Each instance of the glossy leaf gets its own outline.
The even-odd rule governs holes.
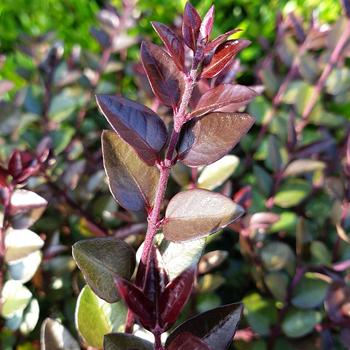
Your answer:
[[[129,334],[117,333],[113,333],[105,336],[104,339],[104,350],[153,350],[154,348],[153,344],[145,340],[135,336]]]
[[[180,142],[179,151],[179,159],[185,164],[192,167],[196,167],[213,163],[225,155],[238,143],[241,138],[250,128],[254,122],[254,118],[247,114],[237,113],[210,113],[201,118],[189,122],[185,128]]]
[[[233,155],[227,155],[215,162],[205,167],[200,174],[199,179],[198,177],[197,183],[198,187],[210,190],[214,189],[222,185],[235,171],[239,164],[239,158]]]
[[[171,56],[180,71],[185,71],[184,62],[184,45],[181,39],[167,26],[161,23],[157,22],[152,22],[153,27],[161,39]]]
[[[201,76],[203,78],[212,78],[216,76],[233,60],[237,53],[242,50],[250,44],[250,41],[246,40],[229,40],[218,47],[213,56],[210,62],[203,70]]]
[[[134,271],[135,265],[135,253],[129,245],[123,241],[116,238],[108,237],[110,238],[99,238],[83,240],[74,244],[72,250],[73,256],[78,266],[82,272],[86,281],[95,293],[101,298],[111,303],[118,301],[119,297],[115,285],[114,278],[118,276],[125,278],[130,278]]]
[[[206,42],[208,41],[212,32],[214,21],[214,16],[215,10],[214,5],[212,5],[204,17],[201,24],[200,29],[200,38]]]
[[[141,159],[149,165],[153,165],[159,157],[159,153],[166,143],[167,137],[167,131],[164,123],[157,114],[145,106],[122,97],[109,95],[97,95],[96,100],[100,110],[112,127],[118,134],[121,138],[133,147]]]
[[[24,334],[26,335],[33,331],[37,324],[38,323],[40,310],[39,304],[37,299],[32,299],[31,301],[25,310],[21,322],[20,327],[20,331]]]
[[[167,285],[165,289],[162,293],[160,297],[159,304],[159,310],[161,322],[161,325],[164,331],[173,325],[177,319],[179,314],[188,300],[190,296],[196,272],[196,267],[191,267],[184,271]]]
[[[242,216],[245,210],[228,198],[220,194],[201,189],[194,189],[188,191],[180,192],[171,199],[166,210],[165,219],[163,226],[163,230],[165,238],[171,241],[183,241],[197,239],[205,236],[217,231]]]
[[[78,343],[72,336],[66,328],[59,322],[52,319],[48,318],[44,320],[41,329],[40,341],[41,343],[41,350],[80,350],[80,347]]]
[[[110,189],[115,199],[126,209],[133,211],[145,211],[145,209],[151,207],[154,201],[157,186],[159,178],[159,170],[155,167],[146,165],[137,155],[135,151],[115,133],[111,131],[104,131],[102,135],[102,150],[105,170],[109,181]]]
[[[198,13],[194,7],[193,7],[188,1],[185,6],[183,18],[182,28],[182,32],[185,44],[195,52],[197,40],[199,35],[201,24],[201,19]]]
[[[205,52],[208,53],[209,53],[216,50],[218,46],[219,46],[222,44],[233,34],[240,31],[240,29],[235,29],[227,32],[218,36],[218,37],[209,42],[205,47]]]
[[[206,343],[199,338],[188,332],[184,332],[180,334],[168,345],[167,350],[211,350]]]
[[[143,42],[141,46],[141,57],[143,66],[146,72],[152,89],[155,95],[167,106],[175,107],[179,104],[184,88],[185,83],[184,78],[184,74],[180,71],[178,69],[171,57],[160,47],[151,43]]]
[[[237,303],[235,304],[225,305],[198,315],[186,321],[177,327],[169,336],[166,342],[166,345],[171,344],[178,335],[184,332],[188,332],[199,338],[212,349],[227,349],[233,338],[236,331],[239,320],[240,320],[243,308],[241,303]]]
[[[21,259],[10,262],[8,262],[8,270],[10,275],[12,279],[24,283],[28,282],[32,278],[36,272],[42,260],[42,254],[40,250],[37,250]]]
[[[89,346],[97,348],[102,348],[104,335],[105,335],[114,331],[118,331],[123,332],[125,327],[124,326],[127,311],[125,305],[121,302],[111,304],[106,302],[95,295],[91,289],[87,286],[85,286],[80,293],[77,301],[75,313],[75,323],[80,335]]]
[[[44,242],[37,234],[32,231],[27,229],[17,230],[10,228],[6,231],[5,238],[5,249],[6,247],[5,256],[5,260],[8,262],[20,259],[25,257],[37,250],[41,248],[44,244]]]
[[[190,115],[194,117],[199,117],[210,112],[216,111],[231,112],[235,112],[239,109],[247,104],[254,98],[258,95],[254,90],[242,85],[222,84],[208,91],[202,95],[197,104],[195,109]]]

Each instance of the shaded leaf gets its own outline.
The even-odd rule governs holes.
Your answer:
[[[194,7],[188,1],[185,6],[183,18],[182,29],[182,33],[184,40],[185,44],[194,51],[195,51],[201,25],[201,19],[198,13]]]
[[[247,114],[239,113],[210,113],[201,118],[190,121],[184,129],[180,143],[179,150],[179,159],[185,164],[192,167],[207,165],[216,161],[221,158],[226,154],[238,143],[241,138],[250,128],[254,122],[254,118]]]
[[[114,331],[124,332],[124,324],[126,317],[127,310],[123,303],[121,302],[110,304],[101,299],[93,293],[93,291],[87,286],[85,286],[80,293],[77,301],[75,313],[75,321],[76,327],[82,337],[88,345],[97,348],[102,348],[104,335],[105,335]]]
[[[243,215],[244,211],[241,207],[228,198],[220,194],[201,189],[194,189],[188,191],[180,192],[171,199],[166,210],[165,219],[163,226],[164,235],[166,239],[173,241],[183,241],[195,239],[202,237],[219,230]]]
[[[120,137],[133,147],[141,159],[142,159],[149,165],[153,165],[159,157],[159,153],[166,143],[167,137],[167,131],[164,123],[157,114],[147,107],[130,100],[118,96],[104,95],[96,95],[96,101],[101,111],[114,130],[118,133]]]
[[[104,350],[154,350],[153,344],[145,340],[135,336],[129,334],[117,333],[113,333],[105,336],[104,339]]]
[[[110,189],[115,199],[125,208],[132,211],[143,211],[147,208],[151,207],[154,201],[157,186],[159,178],[159,172],[157,168],[152,166],[148,166],[139,158],[134,150],[115,133],[111,131],[104,131],[102,135],[102,149],[104,165],[109,182]]]
[[[201,76],[203,78],[212,78],[219,74],[234,58],[238,52],[242,50],[250,44],[250,40],[229,40],[219,46],[215,52],[210,62],[203,70]]]
[[[101,298],[111,303],[120,300],[115,285],[114,278],[118,276],[125,278],[130,278],[134,271],[135,265],[135,253],[129,245],[120,239],[110,237],[108,238],[98,238],[83,240],[74,244],[72,248],[72,254],[78,266],[83,273],[86,281],[95,293]]]
[[[185,71],[184,64],[184,48],[182,40],[167,26],[161,23],[157,22],[152,22],[153,27],[161,39],[169,52],[174,62],[181,71]]]
[[[237,328],[238,323],[241,317],[243,306],[239,303],[235,303],[222,306],[212,310],[207,311],[192,318],[179,325],[169,336],[166,342],[167,347],[181,333],[187,332],[191,333],[195,336],[200,338],[204,343],[208,345],[210,349],[227,349],[232,340]]]
[[[171,57],[160,47],[151,43],[143,42],[141,46],[141,57],[143,66],[146,72],[152,89],[155,95],[167,106],[176,107],[179,103],[184,90],[185,82],[183,73],[179,71]]]
[[[80,350],[80,347],[78,343],[72,336],[66,328],[59,322],[50,318],[46,318],[43,323],[41,329],[40,341],[41,343],[41,350]]]
[[[274,297],[279,301],[280,301],[284,302],[287,294],[287,290],[289,282],[288,276],[285,273],[281,272],[271,272],[266,274],[264,280],[266,285]]]
[[[258,95],[254,90],[242,85],[222,84],[208,91],[202,95],[197,104],[195,109],[190,115],[194,117],[198,117],[213,111],[232,112],[236,111],[250,102],[254,98]]]
[[[184,332],[180,334],[168,345],[167,350],[210,350],[210,349],[206,343],[199,338],[188,332]]]
[[[343,282],[333,282],[329,288],[324,305],[330,320],[336,323],[346,322],[349,320],[350,304],[350,287]]]

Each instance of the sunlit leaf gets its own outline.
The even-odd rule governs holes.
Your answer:
[[[283,208],[287,208],[295,206],[301,203],[311,192],[311,188],[307,182],[303,180],[299,179],[291,179],[291,180],[284,182],[279,188],[274,198],[274,203],[278,206]]]
[[[36,326],[39,319],[40,308],[37,299],[32,299],[31,301],[24,312],[24,313],[20,327],[20,331],[24,334],[28,334],[33,331]]]
[[[12,279],[25,283],[29,281],[33,277],[37,270],[40,264],[42,259],[42,252],[38,250],[34,252],[21,259],[9,262],[8,265],[8,270],[10,275]]]
[[[297,159],[290,163],[284,171],[284,176],[294,176],[307,173],[316,171],[317,170],[323,170],[325,167],[325,163],[323,162],[310,159]]]

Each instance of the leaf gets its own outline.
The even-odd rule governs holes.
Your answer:
[[[218,46],[219,46],[225,42],[231,35],[242,30],[238,29],[235,29],[227,32],[218,36],[218,37],[208,43],[205,47],[205,51],[206,53],[210,53],[216,50]]]
[[[239,141],[244,134],[250,129],[254,122],[254,118],[247,114],[239,113],[220,113],[216,112],[208,114],[201,118],[190,121],[184,129],[178,152],[179,159],[185,164],[189,166],[194,167],[211,164],[226,155]]]
[[[312,310],[291,310],[287,312],[287,313],[282,323],[282,329],[285,334],[289,337],[294,338],[301,337],[311,332],[316,325],[320,322],[322,318],[320,312]]]
[[[297,285],[293,290],[293,294],[292,296],[291,303],[298,308],[307,309],[316,307],[323,303],[327,293],[329,285],[328,283],[322,280],[311,274],[308,274],[302,278]]]
[[[291,176],[295,176],[324,169],[326,164],[323,162],[310,159],[298,159],[293,161],[292,161],[286,168],[283,173],[284,177]]]
[[[153,165],[159,157],[159,153],[164,146],[167,140],[167,130],[164,123],[157,114],[147,107],[122,97],[107,95],[97,95],[96,100],[100,110],[103,114],[109,123],[122,139],[132,146],[141,159],[149,165]]]
[[[310,194],[311,190],[310,185],[306,181],[299,179],[291,179],[291,180],[284,182],[279,188],[277,193],[274,198],[274,204],[283,208],[289,208],[297,205],[301,203]]]
[[[183,241],[201,238],[226,226],[243,215],[244,211],[241,207],[226,197],[220,194],[201,189],[194,189],[188,191],[180,192],[171,199],[166,210],[165,218],[163,228],[165,238],[171,241]]]
[[[228,251],[224,250],[215,250],[207,253],[202,257],[199,263],[198,270],[199,274],[207,274],[207,273],[221,265],[224,260],[228,257]]]
[[[184,332],[180,334],[168,345],[167,350],[210,350],[210,349],[206,343],[204,342],[199,338],[188,332]]]
[[[145,70],[152,89],[155,95],[167,106],[176,107],[179,103],[184,90],[185,83],[184,74],[180,71],[178,69],[172,58],[160,47],[151,43],[143,42],[141,46],[141,58],[143,66]]]
[[[25,257],[37,250],[38,250],[44,245],[44,241],[34,232],[28,229],[17,230],[10,228],[5,232],[5,249],[6,247],[5,256],[5,261],[8,262],[20,259]]]
[[[199,179],[198,177],[197,184],[200,189],[201,188],[211,190],[216,188],[222,185],[235,171],[239,164],[239,158],[233,155],[227,155],[215,162],[205,167],[200,174]]]
[[[337,281],[339,282],[334,281],[329,288],[324,305],[329,318],[332,322],[337,323],[347,322],[349,319],[348,314],[349,316],[350,304],[349,302],[350,298],[350,287],[342,281]]]
[[[27,287],[23,286],[19,281],[8,280],[4,285],[2,291],[1,297],[2,303],[1,315],[5,318],[10,318],[16,313],[24,310],[32,297],[32,294]]]
[[[210,62],[203,70],[201,76],[203,78],[212,78],[216,76],[233,60],[237,53],[244,49],[245,47],[249,46],[250,42],[249,40],[228,40],[219,46],[215,52]]]
[[[41,329],[40,341],[41,345],[41,350],[80,350],[80,347],[78,343],[72,336],[66,328],[59,322],[50,318],[46,318],[43,323]]]
[[[37,299],[32,299],[26,309],[21,323],[20,328],[21,333],[26,335],[33,331],[37,324],[39,319],[40,308]]]
[[[210,112],[216,111],[229,112],[235,112],[239,109],[247,104],[258,95],[255,91],[243,85],[222,84],[208,91],[202,95],[197,104],[195,110],[191,114],[192,117],[199,117]]]
[[[190,296],[192,289],[194,280],[196,273],[196,268],[192,266],[188,269],[184,271],[167,285],[164,291],[161,293],[159,301],[159,311],[161,322],[161,326],[164,331],[170,328],[174,324],[177,319],[179,314],[188,300]]]
[[[39,219],[43,213],[47,205],[47,201],[43,198],[35,193],[31,191],[20,189],[14,191],[13,195],[11,197],[11,201],[10,214],[13,216],[11,220],[12,227],[15,229],[24,229],[29,227],[35,223]]]
[[[157,22],[151,22],[153,27],[163,42],[175,63],[180,71],[185,72],[184,61],[184,48],[182,40],[167,26],[161,23]]]
[[[198,13],[194,7],[188,1],[185,6],[183,18],[182,28],[182,32],[185,44],[195,52],[198,37],[199,35],[201,24],[201,19]]]
[[[127,312],[126,308],[122,302],[119,302],[111,304],[106,302],[95,295],[89,286],[85,286],[81,291],[77,300],[75,315],[75,324],[77,329],[82,337],[89,346],[97,348],[103,348],[103,336],[114,331],[124,332],[124,324]]]
[[[265,275],[264,281],[271,293],[278,301],[284,302],[286,297],[289,281],[288,277],[285,273],[281,272],[270,272]]]
[[[72,250],[73,257],[84,276],[86,281],[95,293],[101,298],[110,303],[118,301],[119,297],[115,286],[114,279],[116,277],[130,278],[134,271],[135,265],[135,253],[129,245],[120,239],[109,237],[107,238],[98,238],[83,240],[78,242],[73,245]]]
[[[154,350],[153,344],[145,340],[135,336],[129,334],[117,333],[113,333],[105,336],[104,339],[104,350]]]
[[[206,43],[210,37],[213,28],[214,20],[214,16],[215,10],[214,5],[212,5],[204,17],[201,24],[200,29],[200,38],[205,40],[203,41]]]
[[[137,155],[135,151],[115,133],[111,131],[104,131],[102,135],[102,149],[104,166],[109,182],[110,189],[115,199],[126,209],[132,211],[143,211],[153,205],[157,186],[159,179],[159,170],[155,167],[146,165]]]
[[[192,266],[196,266],[202,254],[205,244],[205,238],[200,238],[202,239],[198,239],[186,242],[173,242],[163,239],[159,245],[159,250],[168,273],[171,281],[184,271]]]
[[[182,333],[187,332],[191,333],[195,336],[200,338],[211,349],[227,349],[233,338],[237,328],[238,323],[241,317],[243,307],[241,303],[235,303],[222,306],[205,312],[201,314],[197,315],[178,326],[169,336],[166,342],[166,346],[172,343],[177,336]]]
[[[37,270],[42,260],[42,254],[40,250],[34,252],[21,259],[13,261],[8,263],[8,270],[12,279],[25,283],[29,281],[33,277]]]

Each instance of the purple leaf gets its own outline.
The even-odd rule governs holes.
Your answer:
[[[243,307],[241,303],[236,303],[219,307],[200,314],[186,321],[177,327],[169,336],[166,342],[166,346],[172,343],[181,333],[188,332],[199,338],[212,349],[219,350],[224,350],[228,348],[233,338],[237,328],[238,323],[242,315]]]
[[[184,332],[180,334],[167,346],[166,350],[211,350],[205,342],[204,342],[199,338],[188,332]]]
[[[204,68],[201,77],[204,78],[212,78],[219,74],[229,63],[233,60],[237,53],[249,45],[251,41],[245,40],[229,40],[218,47],[214,54],[212,59],[208,65]]]
[[[120,333],[111,333],[104,336],[104,350],[154,350],[153,344],[145,340],[130,334]]]
[[[172,58],[160,47],[151,43],[143,42],[141,46],[141,59],[152,89],[155,95],[167,106],[176,107],[179,103],[185,86],[184,75],[177,67]]]
[[[234,29],[218,36],[218,37],[208,43],[205,48],[205,53],[211,53],[211,52],[216,50],[218,46],[219,46],[225,42],[231,35],[242,30],[238,29]]]
[[[139,320],[142,326],[148,330],[154,329],[156,321],[155,322],[154,306],[151,300],[148,299],[142,290],[141,290],[133,284],[128,281],[121,278],[115,278],[116,284],[120,297],[122,298],[129,308]]]
[[[5,187],[7,183],[8,171],[0,165],[0,188],[3,187]]]
[[[198,13],[194,7],[188,2],[187,2],[185,6],[183,20],[182,28],[182,32],[185,44],[194,51],[196,50],[196,45],[201,25],[201,19]]]
[[[159,304],[159,309],[162,329],[165,331],[173,325],[177,319],[180,312],[186,303],[190,296],[196,271],[195,267],[191,267],[183,272],[168,284],[163,292],[160,297]]]
[[[244,113],[224,113],[214,112],[197,119],[190,121],[184,129],[178,152],[179,159],[185,164],[191,167],[194,167],[211,164],[221,158],[232,149],[253,125],[255,119],[249,115]]]
[[[225,106],[225,111],[230,112],[234,112],[249,103],[252,99],[256,97],[257,95],[255,91],[245,86],[241,85],[222,84],[206,92],[200,99],[195,109],[190,115],[194,117],[199,117],[210,112],[215,111],[221,111]]]
[[[164,123],[157,114],[147,107],[122,97],[107,95],[97,95],[96,100],[100,109],[112,127],[118,134],[122,138],[133,147],[139,156],[149,165],[153,165],[159,156],[159,153],[164,146],[167,140],[167,130]]]
[[[163,226],[164,235],[167,240],[174,241],[182,241],[191,240],[206,236],[226,226],[243,215],[244,211],[242,208],[227,197],[221,194],[201,189],[194,189],[182,192],[175,195],[170,201],[166,210],[165,218]]]
[[[208,41],[212,31],[213,27],[214,20],[214,16],[215,10],[214,5],[212,5],[204,17],[201,24],[200,29],[200,38],[205,41],[205,44]]]
[[[184,64],[184,48],[182,40],[167,26],[161,23],[157,22],[152,22],[152,25],[155,30],[163,42],[175,63],[180,70],[184,72],[185,71]]]

